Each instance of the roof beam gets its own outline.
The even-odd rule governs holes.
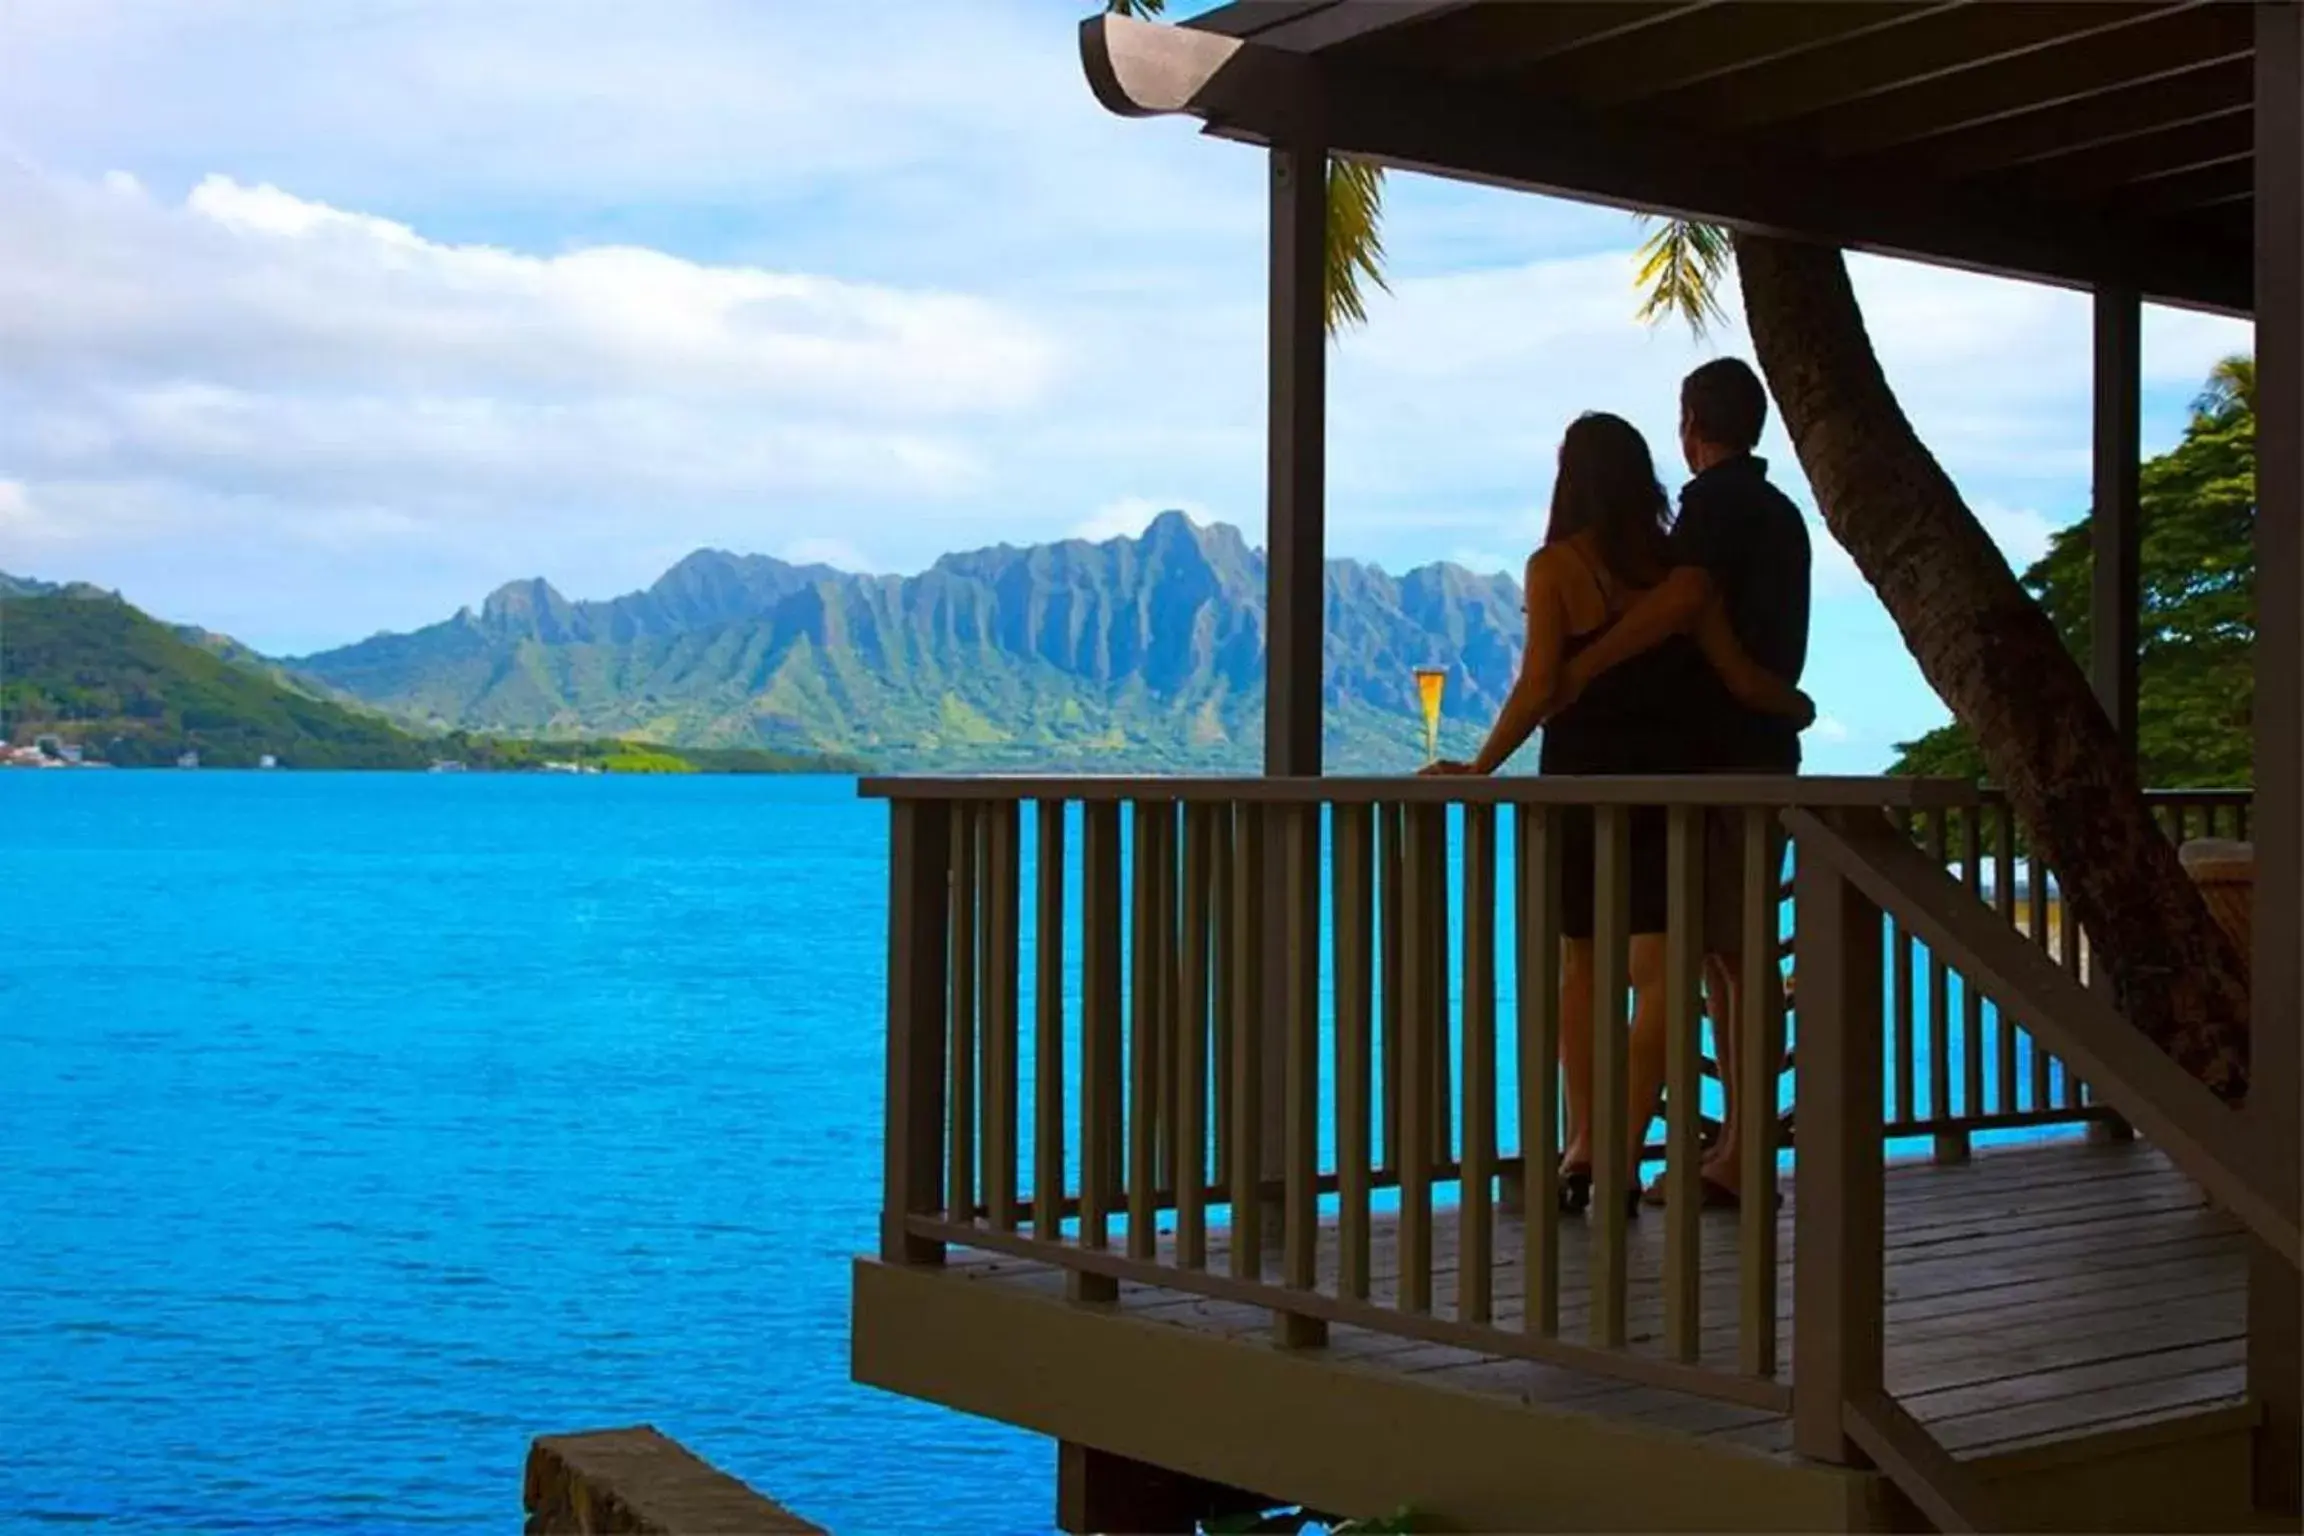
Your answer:
[[[2230,201],[2240,194],[2254,192],[2253,156],[2250,152],[2133,181],[2121,189],[2113,201],[2117,209],[2157,218],[2182,214]]]
[[[1865,165],[1878,170],[1935,177],[1960,177],[2025,163],[2047,154],[2088,149],[2142,132],[2157,132],[2249,104],[2253,64],[2245,55],[2202,67],[2193,67],[2136,85],[2046,105],[1910,144],[1881,156],[1866,156]]]
[[[1883,0],[1868,6],[1797,4],[1755,8],[1738,5],[1704,7],[1630,38],[1615,38],[1600,47],[1578,49],[1543,72],[1548,76],[1572,72],[1571,88],[1578,99],[1594,105],[1626,104],[1688,88],[1711,78],[1774,63],[1816,49],[1903,25],[1950,8],[1958,0]],[[1537,83],[1523,76],[1522,85]]]
[[[2245,104],[2236,110],[2163,131],[2128,136],[2098,146],[2053,152],[2024,162],[1993,182],[2015,193],[2075,201],[2089,199],[2125,185],[2251,154],[2254,126],[2252,109]]]
[[[1647,122],[1598,121],[1588,112],[1501,88],[1312,61],[1247,44],[1185,35],[1179,30],[1105,15],[1082,23],[1083,63],[1101,101],[1125,113],[1180,112],[1201,117],[1220,135],[1266,144],[1318,121],[1331,150],[1411,169],[1975,269],[2079,286],[2125,285],[2154,300],[2245,313],[2251,300],[2248,249],[2186,231],[2183,239],[2072,208],[1966,197],[1940,198],[1906,184],[1838,172],[1779,146],[1763,160],[1739,153],[1720,135],[1678,132]]]
[[[1968,3],[1888,31],[1861,35],[1844,44],[1808,52],[1762,71],[1738,71],[1669,98],[1667,108],[1676,118],[1708,124],[1717,132],[1790,122],[1912,88],[1915,84],[1958,75],[2097,32],[2136,25],[2149,14],[2131,0],[2061,0],[2057,3],[2008,4]]]
[[[1386,47],[1386,64],[1396,68],[1429,69],[1446,74],[1485,77],[1525,66],[1605,38],[1643,29],[1693,9],[1692,0],[1550,0],[1540,4],[1493,3],[1472,5],[1443,23]]]
[[[2057,45],[1880,94],[1805,124],[1835,157],[1862,155],[2018,119],[2207,65],[2247,58],[2253,45],[2250,7],[2233,5],[2155,13]],[[2235,95],[2244,102],[2249,94],[2244,83]]]

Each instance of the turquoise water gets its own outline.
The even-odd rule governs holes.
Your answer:
[[[0,1227],[0,1529],[515,1530],[523,1453],[532,1434],[649,1421],[837,1531],[1046,1530],[1052,1511],[1052,1453],[1039,1441],[847,1383],[847,1259],[870,1248],[879,1184],[885,814],[845,781],[119,773],[0,774]]]
[[[115,1531],[514,1529],[524,1448],[533,1434],[648,1421],[838,1532],[1048,1529],[1053,1455],[1045,1442],[847,1383],[848,1259],[876,1245],[884,1005],[885,813],[844,779],[663,779],[120,772],[0,775],[0,1232],[0,1531],[84,1524]],[[1033,965],[1026,959],[1021,1079],[1029,1085]],[[1510,1038],[1510,947],[1500,958],[1500,1025]],[[1510,1072],[1501,1079],[1504,1141],[1515,1140]]]

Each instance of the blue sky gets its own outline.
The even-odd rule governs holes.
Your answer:
[[[1079,78],[1075,0],[659,0],[646,7],[592,0],[14,0],[0,19],[0,569],[114,585],[147,607],[290,653],[435,620],[509,579],[541,574],[576,597],[633,589],[700,544],[908,572],[953,548],[1133,530],[1162,506],[1261,529],[1263,164],[1256,151],[1101,113]],[[1332,354],[1331,550],[1398,569],[1440,558],[1515,570],[1537,532],[1559,429],[1581,408],[1623,411],[1669,452],[1676,378],[1707,354],[1748,350],[1733,327],[1704,342],[1633,321],[1632,221],[1614,212],[1405,176],[1390,185],[1391,289]],[[2015,563],[2087,504],[2088,310],[2080,296],[1895,263],[1858,261],[1855,276],[1890,382]],[[1866,771],[1943,714],[1855,571],[1820,532],[1811,766]],[[2248,340],[2232,322],[2155,310],[2146,329],[2147,447],[2172,443],[2208,364]],[[1766,448],[1804,505],[1807,491],[1780,436]]]

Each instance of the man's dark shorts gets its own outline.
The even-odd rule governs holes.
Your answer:
[[[1707,954],[1725,956],[1733,963],[1742,957],[1749,811],[1743,808],[1722,808],[1706,812],[1705,867],[1705,946]],[[1772,944],[1780,932],[1779,895],[1785,877],[1788,837],[1780,814],[1773,809],[1759,812],[1765,822],[1766,910],[1761,922]],[[1721,770],[1738,774],[1787,775],[1798,773],[1797,758],[1787,764]]]

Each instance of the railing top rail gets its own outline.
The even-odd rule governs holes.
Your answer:
[[[1929,808],[1983,804],[1983,790],[1966,781],[1926,778],[1722,775],[1588,777],[1521,775],[1490,777],[1285,777],[998,775],[870,776],[859,781],[859,796],[887,800],[1020,801],[1026,800],[1220,802],[1307,804],[1428,803],[1848,808]]]

